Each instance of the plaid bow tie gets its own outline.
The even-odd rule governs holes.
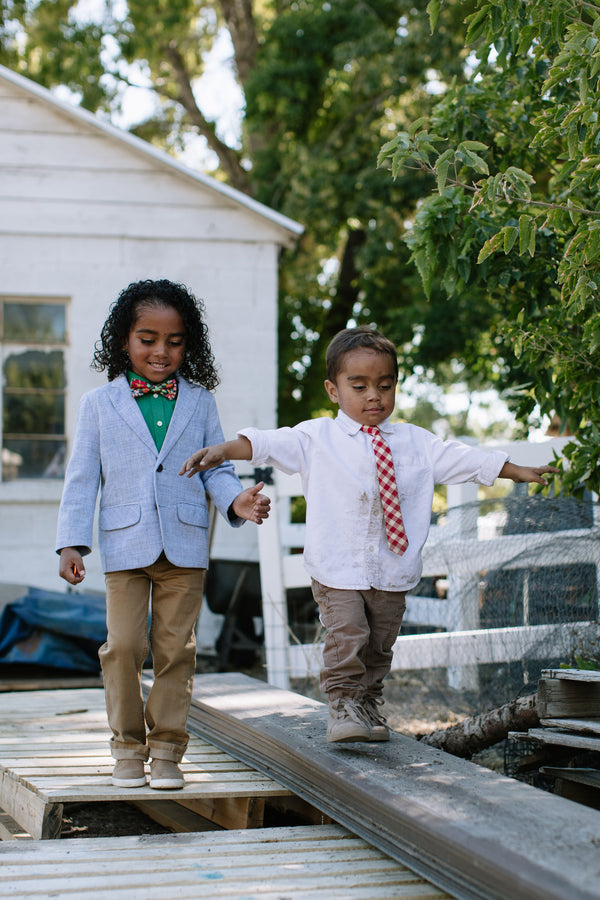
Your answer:
[[[133,378],[130,383],[131,392],[135,399],[150,393],[163,395],[167,400],[174,400],[177,395],[177,382],[174,377],[158,384],[149,382],[140,378]]]

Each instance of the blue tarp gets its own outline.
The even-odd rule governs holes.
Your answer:
[[[81,672],[99,673],[100,667],[97,652],[106,639],[106,607],[104,595],[52,592],[30,587],[25,596],[7,605],[0,615],[0,666],[7,664],[27,664]]]

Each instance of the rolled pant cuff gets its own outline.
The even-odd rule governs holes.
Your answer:
[[[110,748],[111,754],[114,759],[142,759],[143,761],[147,761],[149,757],[149,747],[138,744],[128,744],[111,741]]]
[[[151,742],[149,746],[149,754],[152,759],[161,759],[179,763],[183,756],[187,747],[171,743],[161,742],[153,743]]]

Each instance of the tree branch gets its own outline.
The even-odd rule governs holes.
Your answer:
[[[206,138],[209,147],[217,154],[220,164],[227,176],[230,184],[237,189],[245,193],[251,194],[251,184],[248,175],[241,165],[240,154],[220,140],[216,134],[215,125],[207,120],[197,105],[188,73],[183,58],[173,40],[162,49],[165,57],[170,64],[178,87],[178,95],[175,99],[185,110],[192,124],[202,136]],[[155,88],[159,94],[161,89]]]
[[[446,729],[436,731],[420,738],[422,742],[460,757],[469,759],[476,753],[505,739],[510,731],[525,731],[539,724],[536,702],[536,695],[529,695],[477,716],[468,718]]]

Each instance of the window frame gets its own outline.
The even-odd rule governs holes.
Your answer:
[[[5,465],[1,457],[5,447],[6,434],[11,434],[10,440],[41,441],[49,441],[64,447],[66,458],[67,446],[67,353],[69,345],[69,330],[68,326],[69,306],[69,298],[64,296],[48,295],[19,295],[12,293],[0,294],[0,363],[2,374],[2,381],[0,395],[0,405],[2,412],[0,416],[0,479],[0,485],[5,486],[12,483],[32,482],[42,484],[62,480],[63,475],[52,476],[28,475],[4,478]],[[63,386],[58,388],[41,388],[45,395],[63,398],[63,431],[59,433],[13,433],[4,431],[4,413],[5,395],[13,396],[31,394],[33,389],[23,388],[7,388],[4,376],[4,364],[12,351],[23,352],[39,350],[46,353],[50,348],[62,352],[63,362]],[[5,304],[12,304],[28,306],[56,306],[62,308],[64,315],[64,335],[62,339],[52,338],[4,337]]]

